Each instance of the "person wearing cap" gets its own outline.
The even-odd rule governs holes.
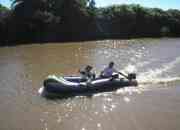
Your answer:
[[[100,77],[105,78],[107,78],[112,77],[113,73],[118,73],[118,72],[114,67],[114,62],[111,61],[108,66],[109,67],[107,67],[101,72]]]
[[[89,65],[87,65],[84,70],[81,70],[79,71],[83,80],[90,81],[94,79],[95,79],[95,74],[93,73],[92,72],[93,67]]]

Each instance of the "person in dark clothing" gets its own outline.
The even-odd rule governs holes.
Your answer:
[[[95,75],[92,71],[93,67],[89,65],[87,65],[84,70],[81,70],[79,71],[81,75],[82,79],[87,81],[90,80],[90,81],[94,79],[95,79]]]

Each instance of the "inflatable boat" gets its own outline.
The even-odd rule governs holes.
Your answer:
[[[46,93],[68,95],[76,95],[86,93],[91,93],[104,92],[116,90],[116,89],[129,86],[137,86],[138,84],[138,82],[136,80],[136,75],[134,74],[130,74],[126,77],[128,78],[120,78],[116,76],[113,76],[109,78],[97,78],[89,82],[84,80],[80,77],[76,76],[64,77],[58,77],[54,75],[50,76],[48,76],[48,78],[44,80],[44,91],[46,91]]]

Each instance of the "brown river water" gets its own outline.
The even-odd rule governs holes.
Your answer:
[[[17,46],[13,47],[4,47],[0,48],[0,130],[180,130],[180,38],[163,38],[161,39],[145,39],[123,40],[110,40],[74,43],[60,44],[55,43]],[[96,94],[91,97],[82,96],[64,99],[49,100],[39,94],[39,89],[43,86],[43,81],[47,76],[52,74],[57,75],[77,75],[79,69],[88,64],[94,66],[94,70],[97,74],[106,66],[110,60],[116,62],[116,68],[125,73],[136,72],[139,85],[138,87],[121,88],[116,91]]]

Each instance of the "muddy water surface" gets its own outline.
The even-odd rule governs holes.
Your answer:
[[[180,128],[180,63],[180,39],[172,39],[165,38],[161,39],[147,39],[125,40],[111,40],[88,42],[61,44],[28,45],[26,46],[6,47],[0,48],[0,129],[3,130],[120,130],[179,130]],[[48,100],[38,94],[38,90],[42,85],[44,78],[50,74],[61,75],[77,75],[78,69],[83,67],[87,64],[93,65],[97,74],[110,61],[114,60],[116,64],[116,68],[125,73],[132,72],[136,72],[138,80],[141,84],[137,87],[133,87],[121,89],[113,92],[97,94],[90,98],[88,97],[78,97],[60,100]]]

